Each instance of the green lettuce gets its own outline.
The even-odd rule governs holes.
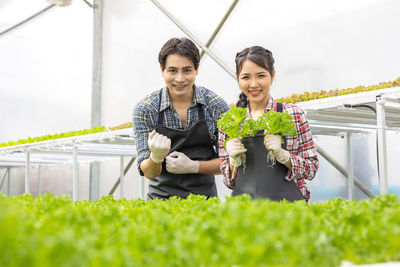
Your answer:
[[[233,107],[229,111],[221,116],[217,123],[217,127],[223,131],[227,136],[224,144],[226,147],[226,142],[235,138],[241,138],[255,135],[259,130],[264,130],[264,133],[273,134],[296,136],[297,132],[291,115],[287,112],[277,112],[270,110],[265,113],[256,120],[246,119],[248,117],[247,108]],[[244,152],[234,157],[233,165],[235,169],[245,163],[246,160]],[[275,165],[275,160],[271,150],[267,157],[272,160],[272,165]],[[283,140],[281,136],[281,140],[283,144]]]

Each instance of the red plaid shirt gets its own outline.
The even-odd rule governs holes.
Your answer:
[[[293,104],[283,104],[283,112],[287,112],[292,116],[298,135],[293,137],[289,136],[286,137],[287,143],[286,149],[290,152],[290,158],[292,165],[292,170],[289,170],[284,178],[289,181],[294,180],[307,201],[309,201],[310,193],[305,181],[313,179],[319,166],[317,154],[312,137],[311,131],[304,112],[301,108]],[[219,156],[221,159],[221,172],[224,178],[224,184],[233,190],[236,180],[236,173],[231,175],[229,167],[229,156],[224,146],[225,134],[222,130],[219,130]],[[272,109],[277,112],[277,102],[270,97],[267,105],[265,111]]]

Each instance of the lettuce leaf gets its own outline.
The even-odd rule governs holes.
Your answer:
[[[255,120],[250,119],[246,120],[248,116],[246,108],[232,107],[229,111],[221,116],[217,123],[217,127],[225,132],[228,137],[226,141],[235,138],[242,137],[253,136],[260,130],[265,130],[266,133],[273,134],[296,136],[297,132],[291,115],[287,112],[277,112],[270,110]]]

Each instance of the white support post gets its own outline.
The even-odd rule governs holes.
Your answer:
[[[386,133],[385,110],[385,101],[381,99],[381,96],[377,96],[376,103],[376,109],[377,131],[378,152],[379,174],[378,172],[379,178],[379,182],[380,194],[388,194],[388,185],[387,164],[386,141]]]
[[[72,193],[73,197],[73,202],[78,201],[79,187],[79,172],[78,157],[77,148],[74,144],[73,151],[73,191]]]
[[[41,165],[38,165],[38,191],[37,189],[38,195],[41,195]]]
[[[145,182],[144,178],[145,180],[144,176],[140,176],[140,192],[141,198],[145,199]]]
[[[26,152],[25,172],[25,194],[30,193],[30,152],[29,148]]]
[[[348,196],[348,200],[352,200],[353,199],[354,187],[354,175],[353,160],[351,146],[351,133],[347,133],[347,165],[348,173],[347,186]]]
[[[6,179],[7,183],[7,187],[6,191],[7,190],[6,192],[8,192],[5,194],[10,195],[10,170],[11,170],[8,166],[7,171],[7,181]]]
[[[123,198],[124,196],[124,184],[125,180],[124,171],[124,156],[121,156],[120,159],[120,198]]]
[[[91,127],[100,126],[102,125],[101,120],[101,115],[102,83],[101,85],[102,77],[102,43],[103,21],[103,0],[93,0],[93,49],[92,74],[91,117]],[[95,200],[99,199],[100,193],[99,195],[100,162],[94,162],[90,163],[89,200]]]

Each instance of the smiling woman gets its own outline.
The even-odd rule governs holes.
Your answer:
[[[274,69],[270,74],[270,71],[258,65],[251,60],[247,59],[242,64],[240,72],[239,70],[238,82],[243,94],[252,104],[251,112],[250,114],[253,119],[256,119],[261,116],[264,112],[265,107],[268,101],[270,96],[269,94],[271,85],[273,81],[275,72]]]
[[[304,181],[313,179],[319,166],[316,150],[312,138],[311,132],[303,111],[298,107],[292,104],[280,104],[273,100],[269,93],[275,76],[274,59],[270,51],[260,46],[255,46],[244,49],[236,55],[236,73],[239,86],[242,92],[236,107],[247,108],[248,119],[255,120],[270,110],[289,113],[296,127],[296,134],[292,136],[284,136],[284,131],[278,131],[282,134],[271,134],[263,130],[258,132],[255,137],[237,138],[232,138],[224,144],[227,138],[226,133],[220,129],[219,142],[220,149],[219,153],[222,161],[221,170],[224,176],[224,183],[233,190],[232,195],[247,193],[254,197],[264,197],[276,200],[286,199],[290,201],[299,200],[309,201],[310,193]],[[242,166],[238,169],[234,167],[235,156],[245,153],[247,167]],[[277,162],[276,166],[268,165],[268,156],[271,152]]]

